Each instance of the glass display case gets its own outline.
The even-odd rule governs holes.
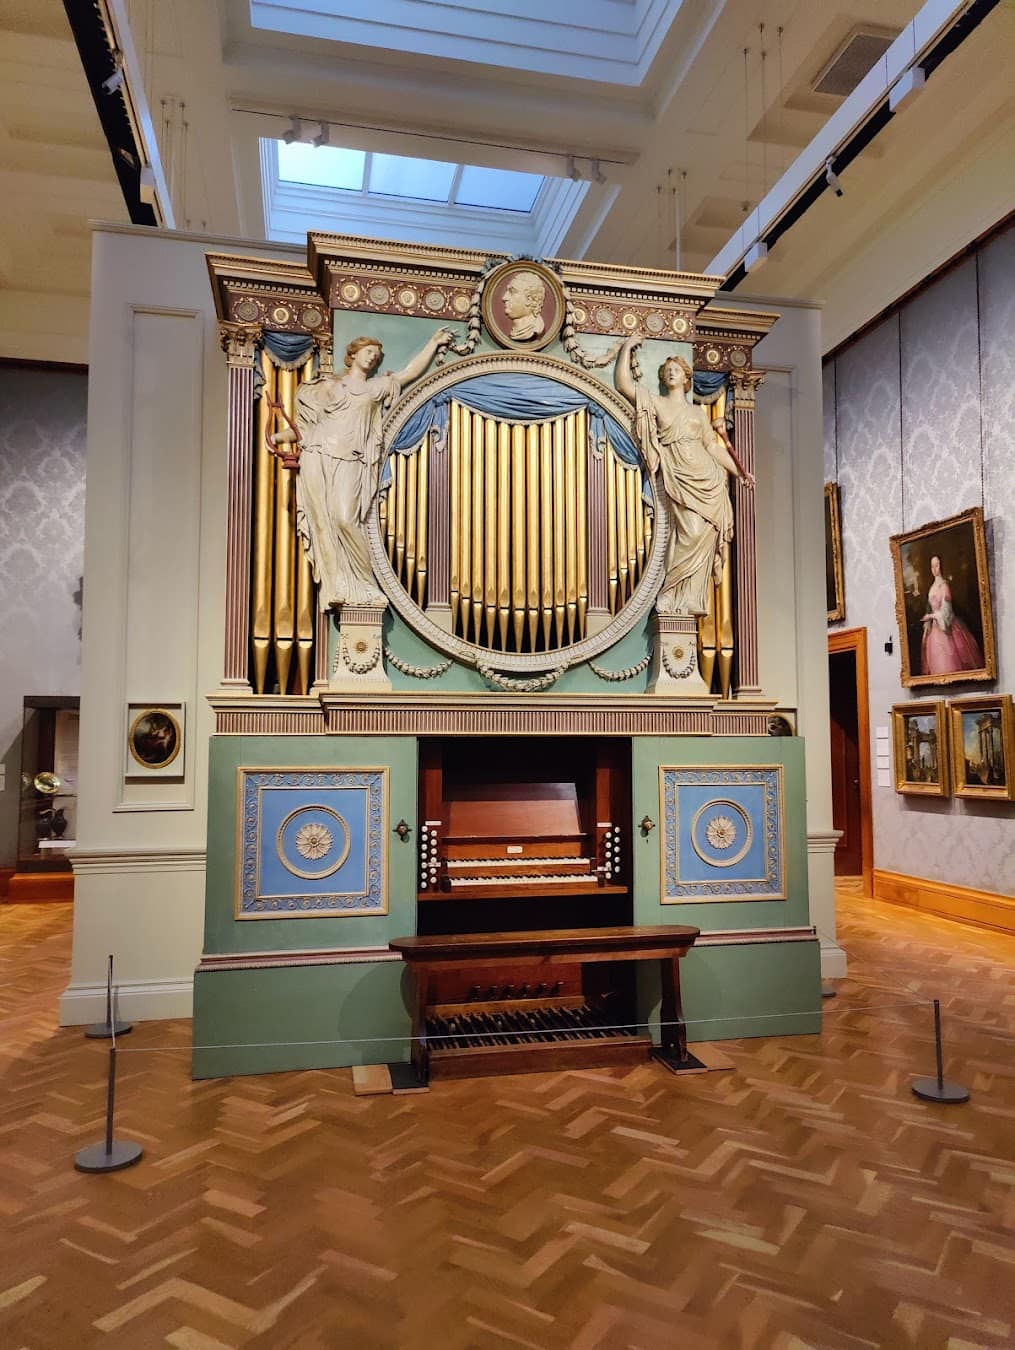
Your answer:
[[[68,852],[76,843],[78,763],[79,698],[75,696],[26,696],[24,700],[21,760],[21,785],[17,872],[70,871]]]

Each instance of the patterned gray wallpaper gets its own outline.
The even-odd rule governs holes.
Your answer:
[[[83,567],[87,377],[84,372],[39,369],[28,366],[0,366],[0,678],[0,760],[5,770],[5,787],[0,792],[0,868],[13,866],[16,852],[20,771],[20,733],[24,694],[78,694],[80,686],[80,583]]]
[[[1012,227],[942,277],[825,366],[825,480],[840,482],[847,617],[841,626],[868,628],[872,762],[876,727],[890,725],[890,706],[911,696],[901,685],[889,536],[981,504],[985,508],[1000,674],[996,685],[954,685],[940,691],[942,697],[1015,688],[1015,611],[1008,599],[1015,584],[1015,551],[1010,540],[1015,523],[1015,231]],[[1009,894],[1015,893],[1015,806],[962,800],[922,801],[878,786],[874,774],[874,865],[878,868]],[[895,640],[893,656],[882,651],[889,635]],[[920,689],[918,696],[934,696],[937,691]]]

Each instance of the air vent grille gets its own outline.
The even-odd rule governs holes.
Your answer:
[[[846,97],[855,89],[893,42],[897,33],[875,32],[855,30],[823,70],[812,86],[815,92],[838,97]]]

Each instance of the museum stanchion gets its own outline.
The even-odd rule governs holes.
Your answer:
[[[112,1043],[109,1050],[105,1131],[104,1141],[82,1148],[75,1156],[74,1165],[77,1170],[89,1173],[105,1173],[122,1170],[137,1163],[143,1155],[143,1149],[139,1144],[126,1140],[114,1140],[113,1127],[115,1104],[116,1060],[117,1054],[115,1026],[111,1034]],[[110,970],[113,961],[110,956]]]
[[[133,1029],[132,1024],[114,1019],[113,977],[113,957],[111,953],[108,957],[106,998],[106,1015],[105,1022],[92,1024],[86,1027],[85,1037],[91,1039],[108,1039],[127,1034]]]
[[[117,1047],[115,1025],[109,1055],[104,1140],[79,1151],[73,1161],[78,1171],[101,1173],[126,1169],[143,1158],[143,1147],[132,1141],[114,1139],[115,1092],[118,1055],[192,1054],[197,1051],[306,1050],[345,1046],[362,1058],[372,1053],[363,1047],[376,1047],[375,1067],[387,1070],[391,1085],[383,1091],[399,1093],[427,1091],[430,1077],[420,1072],[418,1059],[390,1060],[391,1054],[407,1047],[411,1057],[419,1046],[436,1050],[445,1044],[453,1047],[466,1040],[470,1048],[487,1046],[492,1049],[518,1042],[607,1038],[616,1033],[645,1033],[645,1023],[613,1023],[605,1018],[592,1024],[571,1018],[559,1027],[549,1027],[542,1009],[531,1024],[516,1032],[501,1023],[494,1031],[472,1027],[422,1036],[363,1037],[293,1042],[238,1043]],[[698,1059],[694,1049],[710,1045],[713,1034],[686,1045],[688,1030],[727,1028],[734,1037],[741,1035],[732,1028],[741,1026],[745,1038],[754,1039],[751,1030],[759,1025],[758,1015],[660,1021],[657,1025],[662,1042],[644,1063],[659,1063],[680,1077],[685,1071],[701,1073],[713,1068],[736,1068],[732,1059],[721,1065]],[[933,1007],[936,1076],[913,1079],[911,1089],[916,1098],[933,1103],[958,1104],[970,1101],[969,1089],[945,1078],[940,1001],[921,999],[864,1006],[854,1005],[821,1010],[821,1018],[883,1015],[894,1011]],[[778,1019],[790,1031],[803,1018],[814,1018],[814,1010],[771,1013],[761,1019],[768,1027]],[[971,1023],[984,1034],[1000,1034],[996,1028]],[[341,1073],[352,1066],[336,1067]],[[381,1091],[371,1086],[366,1093]]]
[[[970,1097],[969,1091],[962,1085],[949,1080],[945,1080],[943,1074],[943,1057],[940,1006],[940,1002],[936,997],[933,1001],[934,1016],[936,1063],[936,1078],[918,1078],[912,1083],[911,1088],[914,1095],[923,1100],[949,1104],[956,1104],[968,1101]]]

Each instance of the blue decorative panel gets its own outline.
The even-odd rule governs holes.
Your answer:
[[[383,768],[352,768],[330,771],[239,768],[237,918],[288,918],[387,913],[387,770]]]
[[[686,768],[659,766],[662,824],[662,903],[786,898],[786,865],[783,832],[783,766],[753,766]]]

